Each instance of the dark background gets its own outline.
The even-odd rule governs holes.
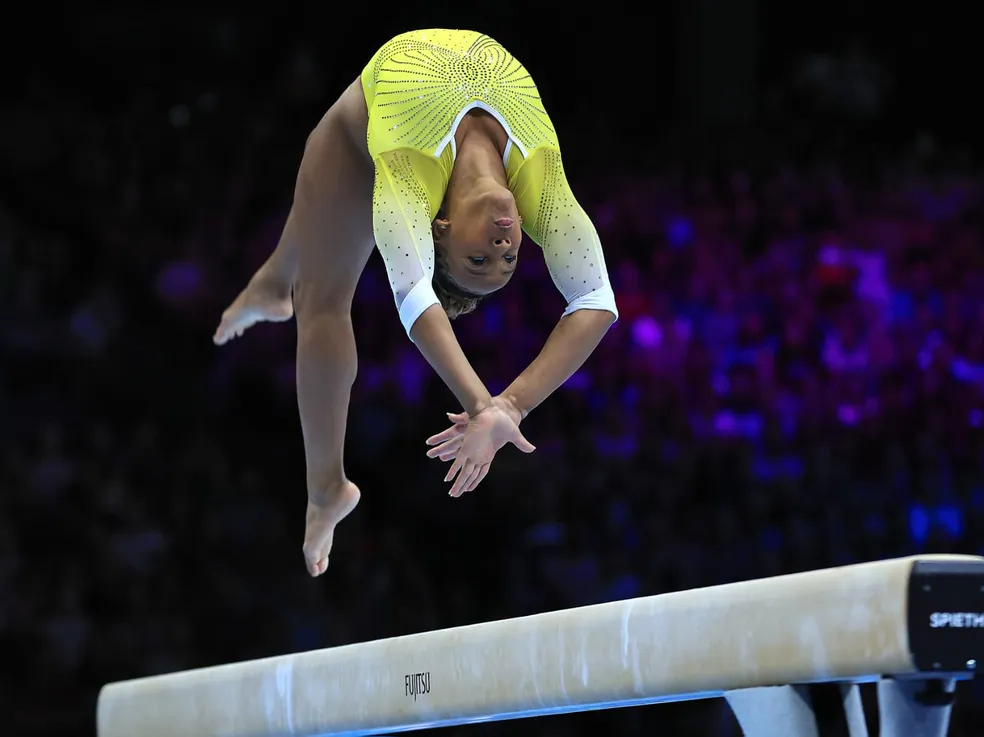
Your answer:
[[[956,4],[683,0],[639,5],[441,4],[424,7],[282,2],[246,10],[234,3],[23,7],[1,24],[0,139],[0,701],[11,736],[92,734],[96,690],[108,681],[698,586],[921,552],[981,553],[984,522],[984,326],[978,27]],[[218,315],[278,241],[306,134],[382,42],[401,31],[435,26],[476,28],[496,37],[531,69],[558,128],[570,179],[601,233],[623,317],[582,371],[523,423],[537,453],[503,452],[478,493],[449,500],[440,463],[425,460],[423,442],[456,406],[401,331],[379,258],[370,261],[354,309],[361,364],[351,412],[346,465],[364,500],[339,530],[328,574],[312,582],[302,566],[304,470],[293,383],[293,325],[261,326],[221,351],[209,342]],[[515,284],[459,323],[465,349],[493,392],[505,386],[534,355],[563,308],[531,243]],[[457,735],[737,735],[733,719],[720,702],[698,702],[454,729]],[[984,706],[975,685],[962,685],[952,735],[979,735]]]

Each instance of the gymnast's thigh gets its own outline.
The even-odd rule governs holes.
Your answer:
[[[302,310],[306,303],[332,302],[350,304],[359,278],[374,247],[372,222],[373,168],[365,145],[368,116],[361,86],[357,80],[327,112],[309,137],[300,168],[289,226],[298,248],[299,265],[294,290],[295,309]]]

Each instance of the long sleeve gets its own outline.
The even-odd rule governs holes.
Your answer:
[[[568,303],[564,315],[583,309],[605,310],[619,317],[599,237],[589,217],[576,200],[565,176],[560,152],[552,149],[541,149],[534,152],[519,168],[512,185],[526,233],[541,247],[547,267],[554,284]]]
[[[401,321],[408,336],[414,323],[426,309],[439,302],[432,286],[435,254],[431,226],[434,207],[420,174],[420,169],[433,165],[424,157],[411,152],[395,151],[375,157],[375,181],[373,203],[373,225],[377,248],[382,256]]]

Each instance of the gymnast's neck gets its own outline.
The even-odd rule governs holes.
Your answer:
[[[456,154],[449,189],[461,188],[466,190],[483,180],[491,179],[503,187],[507,187],[506,173],[503,164],[503,157],[508,140],[506,132],[494,118],[483,111],[476,110],[468,113],[461,122],[455,133]]]

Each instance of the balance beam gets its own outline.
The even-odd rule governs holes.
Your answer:
[[[964,556],[922,556],[861,564],[652,596],[115,683],[102,687],[97,706],[98,737],[262,737],[375,734],[561,713],[722,696],[745,689],[828,682],[861,683],[889,675],[899,679],[948,680],[970,678],[984,653],[984,558]]]

